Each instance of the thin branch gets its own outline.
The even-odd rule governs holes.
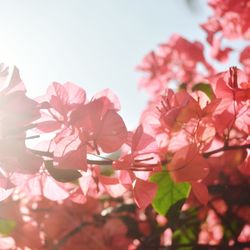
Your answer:
[[[40,135],[32,135],[34,136],[29,136],[24,139],[28,140],[31,139],[35,139],[40,138]]]
[[[232,150],[241,149],[250,149],[250,142],[249,144],[239,145],[234,145],[232,146],[226,145],[220,148],[210,151],[203,153],[202,152],[202,156],[205,158],[209,158],[212,155],[220,152]],[[111,165],[113,164],[115,160],[110,159],[104,160],[95,160],[87,159],[87,163],[89,164],[102,165]],[[158,164],[142,164],[136,163],[131,166],[131,168],[135,169],[135,171],[141,171],[141,167],[143,169],[147,168],[154,167],[158,166]],[[44,151],[33,149],[29,149],[31,152],[35,154],[40,156],[44,156],[48,157],[53,158],[53,152]],[[161,161],[162,166],[163,165],[166,164],[170,161],[166,159],[165,159]]]
[[[115,160],[93,160],[87,159],[87,163],[89,164],[102,165],[112,165],[114,161]]]
[[[87,222],[82,222],[81,224],[76,227],[67,234],[61,239],[59,240],[57,244],[55,244],[52,248],[52,250],[58,250],[65,244],[67,240],[76,234],[81,231],[81,230],[84,226],[93,225],[93,223]]]
[[[28,150],[37,155],[42,156],[53,158],[53,152],[39,150],[33,149],[28,149]]]
[[[249,144],[241,145],[236,145],[230,146],[226,145],[222,147],[215,150],[209,151],[202,154],[203,156],[203,157],[207,158],[214,154],[225,151],[240,149],[248,149],[246,148],[250,149],[250,142]]]
[[[158,249],[161,250],[173,250],[179,249],[181,250],[188,247],[194,250],[233,250],[246,249],[250,248],[250,242],[238,242],[234,244],[229,246],[229,245],[222,244],[218,245],[200,244],[190,243],[192,244],[176,244],[169,246],[163,246]]]

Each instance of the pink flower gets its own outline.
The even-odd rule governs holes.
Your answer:
[[[216,59],[221,62],[228,60],[228,54],[233,50],[229,47],[222,49],[221,46],[221,41],[225,38],[231,40],[238,39],[242,38],[248,40],[250,39],[250,5],[248,0],[241,0],[237,1],[231,0],[226,1],[222,0],[210,0],[209,3],[210,6],[214,11],[213,15],[209,18],[207,22],[201,25],[207,34],[207,39],[208,43],[212,46],[212,57]]]
[[[0,154],[1,168],[6,172],[14,172],[16,171],[29,173],[33,173],[37,172],[42,163],[41,159],[32,154],[26,147],[25,142],[27,129],[33,126],[32,122],[39,118],[39,111],[36,102],[29,98],[25,94],[26,90],[20,77],[18,69],[14,67],[12,73],[8,73],[9,68],[3,69],[0,68],[1,79],[0,77]]]
[[[139,86],[148,90],[153,97],[162,92],[168,84],[169,85],[172,81],[177,81],[179,85],[183,83],[191,85],[196,82],[203,81],[205,74],[198,70],[198,65],[202,65],[205,69],[207,73],[211,73],[214,71],[212,67],[205,59],[203,52],[203,45],[199,42],[190,42],[184,38],[178,35],[173,35],[168,42],[160,45],[157,51],[150,52],[143,60],[141,64],[138,67],[139,70],[145,72],[146,76],[140,80]]]

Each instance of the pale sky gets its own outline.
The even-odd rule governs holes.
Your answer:
[[[111,88],[118,96],[122,106],[121,114],[129,128],[133,129],[137,124],[140,114],[144,107],[147,99],[144,91],[138,91],[137,85],[140,74],[135,69],[145,54],[167,40],[172,33],[178,33],[192,40],[198,39],[205,40],[205,35],[198,24],[204,22],[209,12],[205,0],[193,0],[191,7],[187,5],[187,1],[181,0],[56,0],[0,0],[0,61],[17,65],[28,90],[28,94],[33,97],[44,94],[48,85],[54,81],[63,83],[69,81],[79,84],[86,90],[89,98],[95,93],[105,88]]]

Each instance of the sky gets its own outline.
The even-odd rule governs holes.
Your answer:
[[[0,62],[16,65],[20,70],[21,76],[28,90],[28,96],[35,97],[45,94],[48,85],[54,81],[62,83],[68,81],[76,83],[85,89],[89,99],[96,93],[106,88],[112,89],[120,99],[122,109],[121,114],[130,130],[137,126],[140,114],[147,101],[147,94],[143,91],[138,89],[138,81],[141,75],[135,68],[146,54],[157,47],[161,43],[166,42],[173,32],[180,34],[192,41],[196,39],[205,40],[205,33],[199,28],[199,24],[205,21],[209,11],[205,0],[59,0],[7,0],[0,0]]]

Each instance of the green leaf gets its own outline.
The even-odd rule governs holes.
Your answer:
[[[0,219],[0,234],[4,236],[7,236],[12,232],[16,225],[16,222],[14,220],[4,219]]]
[[[82,176],[80,172],[78,170],[74,169],[59,169],[54,167],[52,161],[45,161],[45,164],[46,168],[52,177],[56,180],[60,182],[72,182],[76,180]]]
[[[208,96],[210,100],[213,98],[214,94],[210,84],[203,83],[199,83],[197,84],[192,87],[192,91],[198,91],[198,90],[203,92]]]
[[[173,244],[174,246],[176,241],[177,243],[177,245],[193,244],[195,245],[195,242],[194,242],[188,238],[193,236],[192,231],[192,230],[188,229],[190,230],[185,231],[184,233],[180,230],[176,230],[173,235],[173,240],[174,244]],[[194,248],[191,246],[184,246],[179,249],[183,250],[191,250]]]
[[[160,172],[151,176],[150,180],[158,185],[158,188],[157,193],[152,203],[152,204],[154,208],[159,214],[166,215],[171,207],[172,206],[177,203],[177,202],[187,198],[190,192],[190,184],[185,182],[181,183],[175,183],[167,172]]]
[[[189,244],[192,246],[188,247],[184,247],[180,249],[183,250],[189,250],[193,249],[192,245],[193,245],[197,242],[201,223],[200,219],[198,217],[198,210],[192,208],[190,209],[185,211],[181,213],[180,219],[178,227],[174,230],[172,240],[172,244],[175,245],[182,245]]]

